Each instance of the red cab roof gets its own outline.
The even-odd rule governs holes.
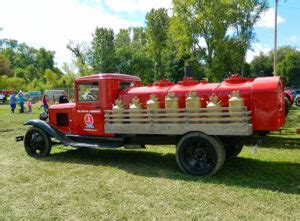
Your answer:
[[[141,81],[141,79],[140,78],[136,76],[123,74],[115,73],[98,73],[100,74],[96,74],[82,77],[77,78],[76,81],[81,81],[81,80],[85,81],[94,80],[114,79],[126,81]]]

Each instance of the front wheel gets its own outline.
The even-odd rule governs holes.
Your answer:
[[[182,137],[178,143],[176,149],[176,159],[178,164],[182,171],[188,174],[200,176],[209,176],[214,174],[223,166],[225,158],[225,152],[223,144],[215,138],[200,132],[192,132]]]
[[[31,127],[26,133],[24,139],[24,144],[27,154],[33,157],[44,157],[48,156],[51,150],[51,140],[48,134],[41,129],[36,127]]]

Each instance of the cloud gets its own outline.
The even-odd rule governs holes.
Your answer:
[[[255,43],[252,45],[252,49],[248,50],[246,56],[246,60],[249,64],[254,58],[254,57],[259,56],[259,55],[261,52],[266,55],[267,54],[271,51],[271,49],[267,47],[265,47],[261,44],[259,43]]]
[[[56,51],[56,60],[59,66],[64,62],[71,60],[71,53],[65,48],[69,40],[75,41],[90,41],[95,28],[99,26],[112,28],[116,31],[121,28],[133,26],[140,26],[144,23],[129,21],[118,16],[107,13],[103,7],[94,0],[94,5],[90,5],[76,0],[25,0],[7,0],[1,2],[0,13],[0,25],[3,29],[0,33],[0,38],[11,38],[35,47],[45,47],[46,49]]]
[[[112,11],[117,12],[115,13],[121,12],[125,12],[129,13],[134,12],[140,12],[144,13],[149,11],[153,8],[157,9],[158,8],[167,8],[167,9],[171,8],[172,4],[172,0],[121,0],[123,1],[117,0],[105,0],[106,3]]]
[[[275,27],[274,26],[274,22],[275,12],[274,8],[269,8],[268,10],[263,13],[262,14],[260,20],[257,22],[256,27],[271,28]],[[285,22],[285,19],[282,17],[278,15],[277,18],[277,24],[280,24]]]

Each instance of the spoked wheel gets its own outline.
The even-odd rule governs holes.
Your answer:
[[[51,140],[49,136],[49,135],[39,128],[35,127],[31,128],[30,128],[25,135],[24,142],[25,149],[28,155],[32,156],[33,157],[43,157],[48,156],[51,150]]]
[[[224,147],[221,142],[218,142],[215,138],[199,132],[193,132],[188,134],[181,138],[177,145],[176,154],[176,159],[179,166],[183,172],[193,175],[203,176],[208,175],[213,175],[223,166],[225,158],[225,154]]]

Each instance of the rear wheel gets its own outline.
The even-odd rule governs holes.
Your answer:
[[[239,143],[234,143],[236,144],[230,144],[232,145],[228,144],[224,145],[225,149],[225,156],[226,160],[228,160],[233,159],[239,155],[243,148],[243,144]]]
[[[211,175],[215,174],[219,169],[223,166],[225,158],[225,153],[223,144],[215,138],[199,132],[192,132],[182,137],[178,143],[176,149],[176,159],[178,164],[182,171],[188,174],[200,176]]]
[[[48,156],[51,150],[51,140],[48,134],[41,129],[36,127],[31,127],[26,133],[24,139],[24,144],[27,154],[33,157],[44,157]]]

